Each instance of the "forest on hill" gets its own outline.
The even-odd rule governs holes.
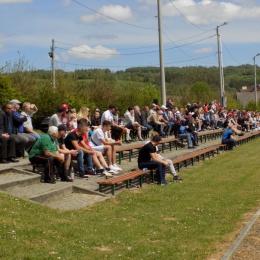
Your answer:
[[[39,109],[38,116],[50,115],[54,113],[56,108],[63,103],[68,103],[70,107],[78,109],[82,106],[88,106],[92,111],[96,106],[104,111],[110,103],[117,105],[123,114],[129,105],[138,105],[142,107],[145,105],[151,105],[154,99],[161,100],[160,87],[160,68],[156,67],[136,67],[114,72],[108,69],[79,69],[69,72],[61,70],[56,70],[56,88],[54,89],[52,85],[52,76],[50,70],[38,70],[29,65],[29,63],[24,57],[13,63],[6,63],[6,67],[0,68],[0,85],[1,93],[0,100],[2,104],[15,98],[24,101],[28,101],[37,105]],[[219,100],[220,93],[219,86],[219,71],[217,67],[188,66],[186,67],[165,67],[166,95],[174,100],[178,106],[184,106],[189,102],[200,101],[204,103],[213,100]],[[243,86],[254,85],[254,67],[249,64],[237,66],[229,66],[224,68],[225,87],[225,91],[227,98],[227,107],[238,107],[242,108],[242,106],[236,99],[236,92]],[[259,84],[260,78],[259,67],[257,67],[257,81]]]

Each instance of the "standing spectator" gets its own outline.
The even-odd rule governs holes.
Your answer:
[[[162,139],[159,135],[155,135],[151,140],[151,142],[149,142],[142,147],[139,152],[138,161],[138,168],[143,170],[144,169],[156,169],[156,172],[159,186],[160,185],[165,185],[169,184],[165,181],[165,173],[166,169],[169,165],[170,164],[166,161],[159,158],[156,153],[156,147]]]
[[[38,133],[33,130],[32,119],[32,117],[38,110],[36,106],[37,105],[31,104],[28,102],[24,102],[22,107],[22,111],[21,115],[27,118],[27,122],[26,120],[23,124],[25,134],[26,133],[32,136],[37,140],[42,137],[42,135]]]
[[[58,153],[58,140],[57,142],[58,134],[58,127],[54,126],[50,126],[48,130],[47,134],[42,137],[43,138],[38,139],[32,148],[29,154],[29,161],[33,164],[41,164],[45,166],[45,169],[43,178],[44,182],[54,184],[56,183],[56,179],[54,175],[53,167],[54,165],[57,167],[58,171],[58,176],[63,176],[64,162],[64,156]]]

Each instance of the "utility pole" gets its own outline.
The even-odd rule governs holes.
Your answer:
[[[160,61],[161,87],[162,105],[165,105],[166,103],[166,95],[165,82],[165,78],[164,61],[164,51],[163,46],[162,29],[161,12],[161,0],[157,0],[158,12],[158,25],[159,41],[159,45]]]
[[[256,107],[258,102],[257,91],[257,84],[256,80],[257,82],[256,75],[256,67],[255,58],[260,55],[260,53],[259,53],[253,57],[254,63],[254,85],[255,95],[255,99]]]
[[[218,53],[218,57],[219,69],[219,73],[220,91],[220,103],[222,107],[226,107],[225,91],[224,86],[224,77],[223,68],[222,51],[222,46],[220,37],[221,37],[219,33],[219,27],[229,24],[226,22],[225,21],[222,25],[218,26],[217,25],[216,31],[217,35]]]
[[[55,52],[54,54],[55,48],[55,43],[54,39],[52,39],[52,43],[51,52],[48,53],[50,57],[52,60],[52,84],[54,89],[56,88],[55,83]]]

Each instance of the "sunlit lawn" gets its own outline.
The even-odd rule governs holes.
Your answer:
[[[181,176],[186,180],[182,183],[173,183],[168,186],[159,186],[152,184],[145,188],[127,191],[118,194],[115,198],[88,208],[76,211],[58,211],[4,194],[0,194],[0,259],[119,259],[178,259],[182,260],[205,259],[217,250],[216,243],[225,243],[228,234],[232,233],[237,228],[236,224],[241,220],[244,213],[254,210],[259,204],[260,178],[259,139],[239,147],[233,152],[226,152],[214,158],[181,172]]]

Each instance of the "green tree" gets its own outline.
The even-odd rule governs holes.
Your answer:
[[[199,81],[201,82],[196,82],[191,88],[191,93],[195,100],[197,101],[206,102],[212,99],[212,91],[210,87],[207,82]]]

